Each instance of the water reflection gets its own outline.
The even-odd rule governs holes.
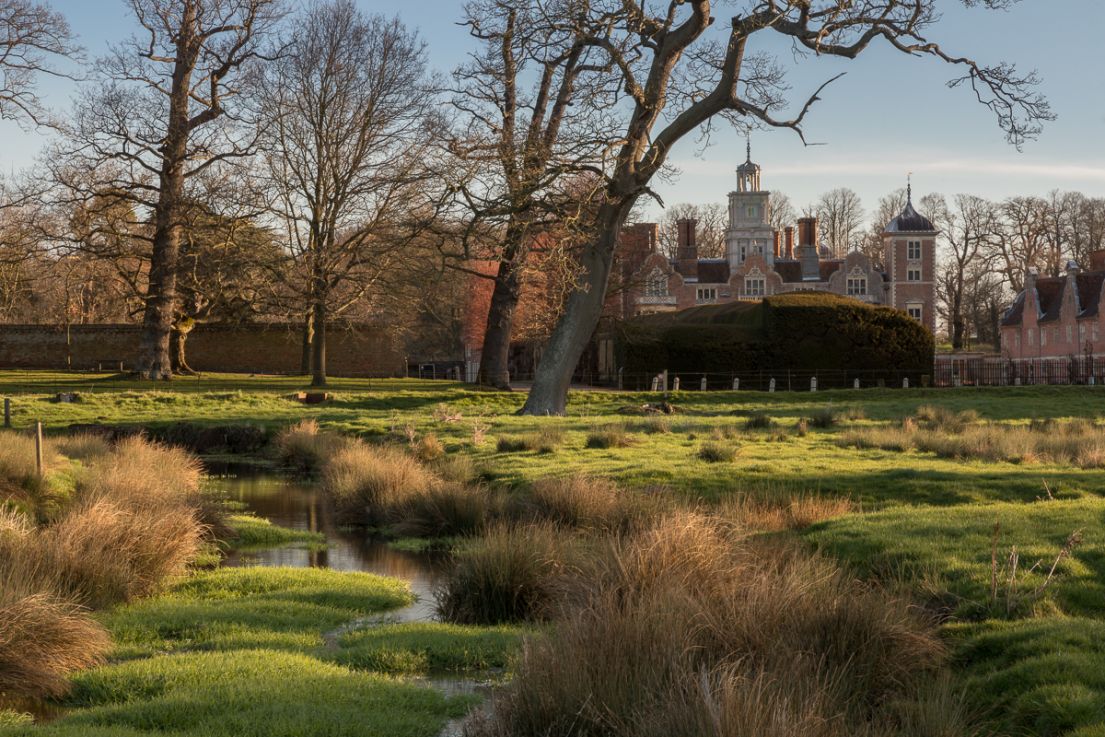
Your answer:
[[[341,527],[317,485],[275,473],[269,470],[249,465],[207,463],[209,487],[223,492],[230,500],[242,503],[246,509],[281,526],[324,533],[327,543],[326,549],[316,550],[299,547],[280,547],[230,554],[224,564],[230,566],[261,565],[266,566],[325,567],[343,571],[359,571],[394,577],[407,581],[418,600],[412,605],[389,615],[405,622],[435,619],[433,590],[445,562],[443,556],[399,551],[379,539],[367,536],[363,531]]]

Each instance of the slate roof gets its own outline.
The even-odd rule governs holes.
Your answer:
[[[911,201],[908,201],[903,211],[886,226],[886,232],[890,233],[901,232],[905,233],[910,232],[931,232],[937,230],[930,220],[917,212],[914,208]]]
[[[1042,277],[1037,279],[1036,287],[1041,313],[1040,322],[1059,321],[1065,292],[1068,287],[1068,280],[1066,276],[1060,277]],[[1105,284],[1105,271],[1078,273],[1075,278],[1078,303],[1078,318],[1093,317],[1098,315],[1102,289]],[[1026,300],[1024,290],[1016,298],[1003,317],[1001,324],[1005,326],[1014,326],[1022,323]]]
[[[721,259],[704,259],[698,261],[698,279],[699,283],[727,283],[730,277],[730,270],[728,261]]]

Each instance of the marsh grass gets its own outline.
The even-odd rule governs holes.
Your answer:
[[[761,412],[753,412],[746,420],[744,426],[745,430],[768,430],[772,429],[776,426],[776,422],[771,416]]]
[[[634,504],[632,495],[607,479],[578,475],[573,475],[565,478],[541,480],[534,484],[528,496],[530,511],[535,518],[568,528],[614,531],[627,528],[643,510],[641,504]]]
[[[288,427],[277,434],[274,444],[281,462],[285,465],[304,473],[313,473],[319,471],[325,462],[343,448],[349,442],[340,435],[328,430],[323,430],[314,419],[306,419]]]
[[[446,621],[459,624],[499,624],[547,618],[555,597],[560,578],[569,566],[571,544],[564,532],[549,522],[514,526],[502,524],[491,527],[483,537],[462,543],[455,557],[455,564],[439,585],[435,593],[438,614]]]
[[[960,433],[970,426],[978,422],[981,416],[974,410],[958,410],[942,405],[922,405],[917,408],[914,418],[917,422],[928,429],[945,433]]]
[[[404,450],[388,446],[371,446],[362,442],[353,442],[338,450],[324,464],[322,476],[323,488],[333,501],[340,516],[347,522],[372,525],[386,525],[394,520],[399,510],[403,509],[414,497],[426,493],[441,483],[440,479]]]
[[[499,693],[471,731],[480,736],[592,735],[659,736],[675,734],[835,736],[889,733],[901,720],[900,712],[945,661],[945,649],[933,627],[905,602],[860,585],[825,559],[799,552],[760,554],[731,527],[701,515],[681,512],[658,521],[652,528],[627,538],[612,539],[566,585],[558,616],[547,636],[531,639],[517,663],[515,679]],[[930,734],[953,735],[964,732],[954,711]]]
[[[585,447],[591,449],[625,448],[632,444],[633,440],[625,424],[612,424],[594,427],[588,432],[585,442]]]
[[[70,673],[99,664],[112,646],[106,631],[79,606],[49,590],[36,589],[33,585],[38,576],[27,576],[27,570],[16,571],[4,566],[0,571],[0,695],[23,697],[61,696],[68,690]]]
[[[711,441],[702,444],[696,454],[699,459],[708,463],[714,463],[733,462],[739,453],[739,448],[736,444]]]
[[[840,444],[859,448],[876,448],[901,452],[913,451],[934,453],[937,457],[1021,464],[1040,463],[1075,466],[1084,469],[1105,468],[1105,426],[1087,422],[1077,422],[1028,425],[1012,425],[995,423],[969,424],[946,420],[940,424],[925,426],[925,420],[911,421],[907,420],[896,426],[855,429],[841,435]]]
[[[736,493],[720,503],[716,512],[723,518],[754,530],[779,531],[786,530],[799,531],[819,522],[836,518],[855,511],[855,505],[847,498],[827,496],[810,493],[782,494],[765,496],[760,494]]]
[[[543,428],[536,431],[513,437],[500,437],[497,442],[497,449],[499,453],[534,452],[541,454],[548,454],[555,453],[564,442],[564,432],[557,428]]]

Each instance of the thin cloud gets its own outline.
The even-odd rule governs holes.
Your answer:
[[[987,177],[994,176],[1034,177],[1065,181],[1084,181],[1105,182],[1105,162],[1098,164],[1055,162],[1004,162],[979,159],[957,159],[921,162],[913,161],[822,161],[803,165],[789,164],[770,166],[770,175],[777,176],[855,175],[860,176],[901,176],[905,172]],[[727,175],[734,167],[727,163],[692,160],[677,162],[678,166],[685,172],[707,175]]]

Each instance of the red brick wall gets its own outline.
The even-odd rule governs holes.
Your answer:
[[[68,346],[65,327],[38,325],[0,325],[0,368],[91,369],[100,361],[123,360],[127,368],[133,367],[138,348],[140,327],[132,325],[83,325],[70,327]],[[192,331],[187,342],[188,362],[195,370],[256,373],[298,373],[301,359],[301,326],[278,324],[258,325],[199,325]],[[327,336],[327,371],[333,375],[402,375],[405,371],[405,359],[399,342],[377,326],[362,325],[351,328],[331,326]]]

